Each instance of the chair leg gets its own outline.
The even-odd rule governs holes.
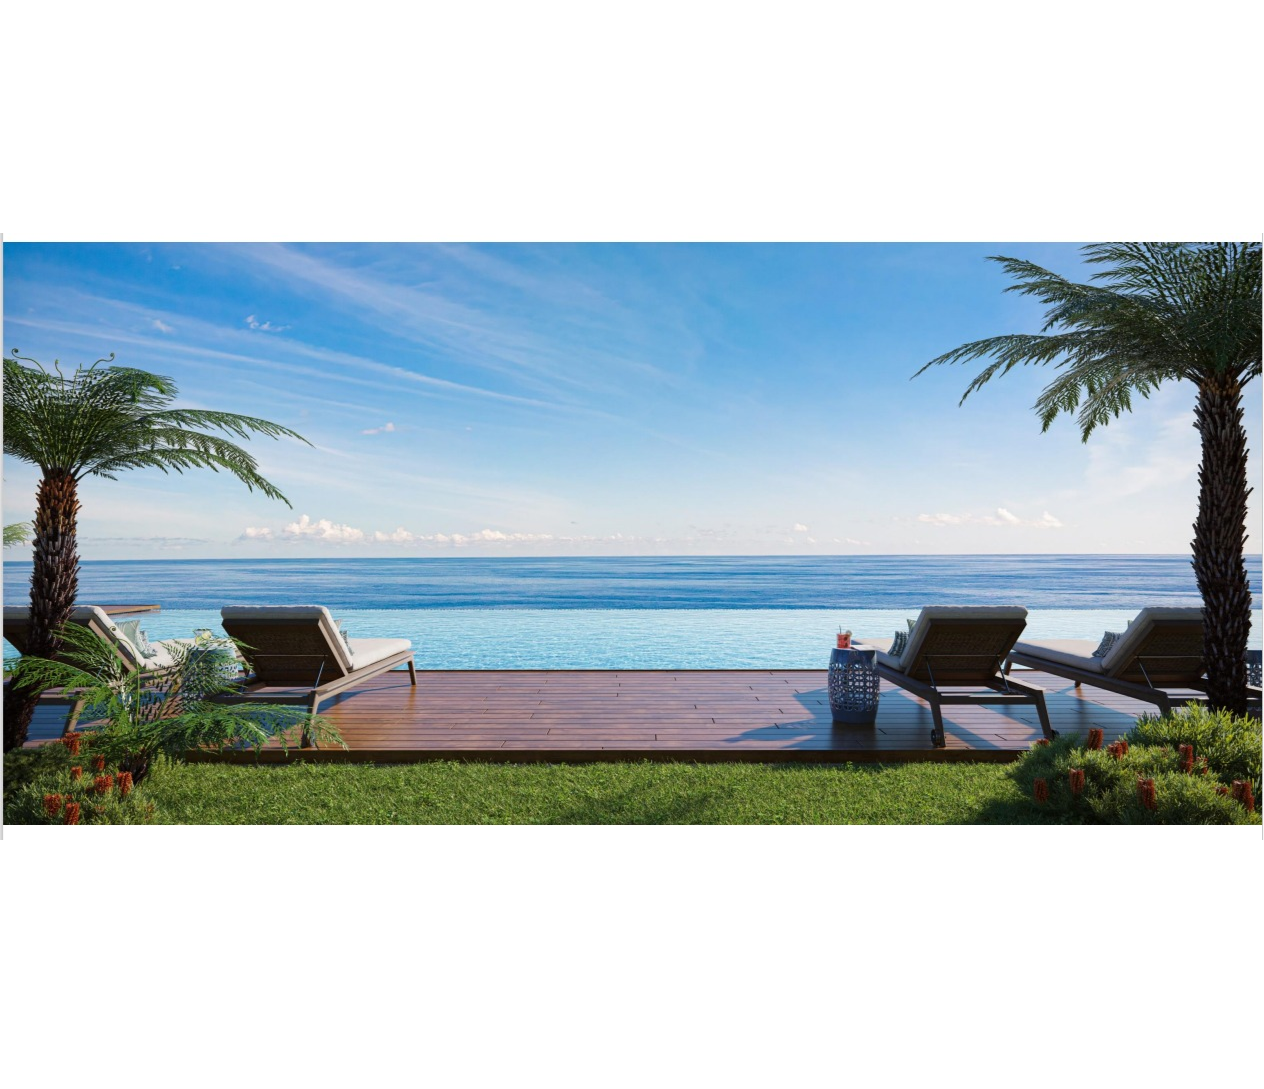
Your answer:
[[[934,724],[931,735],[933,745],[939,748],[946,747],[946,735],[943,720],[941,707],[938,701],[931,701],[931,708]]]
[[[417,682],[416,677],[416,673],[414,660],[411,656],[408,661],[408,669],[410,676],[411,685],[416,686]]]
[[[63,730],[63,736],[67,733],[73,732],[85,705],[85,701],[82,698],[74,702],[68,715]]]
[[[1050,720],[1044,695],[1045,694],[1041,693],[1035,697],[1035,701],[1038,715],[1041,725],[1043,735],[1046,739],[1053,740],[1058,736],[1057,731],[1053,729]]]
[[[304,725],[301,735],[300,748],[318,748],[309,730],[307,725]],[[313,693],[309,702],[309,715],[315,718],[321,699],[320,695]]]

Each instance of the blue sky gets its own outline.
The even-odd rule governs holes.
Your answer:
[[[1087,275],[1072,244],[926,244],[506,245],[10,244],[5,247],[5,348],[71,366],[115,351],[117,362],[173,376],[183,404],[263,416],[301,431],[315,446],[255,439],[249,447],[294,508],[254,495],[227,475],[138,473],[84,484],[80,531],[83,558],[355,555],[769,554],[1107,552],[1186,552],[1196,511],[1198,441],[1192,426],[1193,388],[1174,384],[1083,444],[1070,418],[1043,434],[1030,407],[1051,371],[1013,371],[957,407],[974,367],[939,368],[911,381],[923,362],[969,339],[1040,328],[1040,305],[1002,290],[1008,281],[986,254],[1020,256],[1073,276]],[[36,479],[33,469],[5,459],[4,521],[30,519]],[[1247,401],[1252,480],[1259,479],[1260,399],[1254,387]]]

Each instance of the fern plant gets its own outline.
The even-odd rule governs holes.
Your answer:
[[[298,707],[273,704],[216,702],[215,697],[234,691],[235,681],[223,673],[222,647],[237,641],[170,641],[166,645],[172,656],[172,666],[148,675],[127,668],[109,643],[82,626],[68,625],[58,632],[63,648],[57,660],[25,656],[12,664],[14,680],[41,690],[60,688],[84,705],[79,717],[92,737],[92,752],[101,754],[140,783],[156,759],[182,760],[189,752],[261,747],[275,740],[286,750],[299,740],[346,746],[335,728],[326,720]]]

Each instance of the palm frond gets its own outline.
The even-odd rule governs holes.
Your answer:
[[[28,541],[31,534],[32,522],[19,522],[5,525],[3,529],[3,544],[5,548]]]
[[[1020,365],[1054,366],[1059,372],[1034,405],[1045,430],[1061,413],[1076,413],[1082,437],[1131,408],[1133,395],[1148,396],[1163,381],[1182,380],[1200,383],[1215,375],[1230,375],[1243,382],[1261,374],[1261,244],[1107,243],[1083,248],[1086,262],[1104,267],[1086,284],[1076,283],[1031,262],[1006,256],[993,257],[1015,281],[1004,289],[1035,297],[1047,306],[1041,334],[1011,334],[970,342],[937,357],[916,371],[915,378],[930,367],[990,359],[961,396],[962,403],[991,379]]]
[[[167,426],[179,428],[212,427],[235,435],[244,439],[255,433],[274,438],[287,437],[312,445],[303,436],[290,429],[263,419],[236,414],[201,410],[166,410],[152,413],[140,420],[140,424],[146,428]]]
[[[65,375],[55,362],[53,372],[15,350],[4,361],[5,454],[38,466],[45,472],[66,472],[78,479],[91,474],[113,480],[119,471],[152,467],[168,473],[203,468],[227,471],[252,489],[289,504],[284,495],[259,473],[257,460],[223,435],[244,439],[258,435],[309,442],[290,428],[256,417],[214,411],[171,408],[178,391],[173,379],[138,369],[99,364],[112,362],[113,356]]]

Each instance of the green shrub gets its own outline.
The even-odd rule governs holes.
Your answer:
[[[1077,736],[1064,736],[1047,745],[1037,745],[1013,766],[1011,774],[1025,796],[1046,821],[1057,823],[1124,824],[1259,824],[1259,813],[1249,813],[1241,803],[1217,790],[1223,785],[1217,775],[1197,764],[1193,773],[1182,772],[1180,755],[1175,747],[1131,744],[1127,753],[1118,757],[1105,750],[1087,750]],[[1154,779],[1156,807],[1153,811],[1143,806],[1138,790],[1138,779]],[[1079,797],[1072,793],[1070,773],[1074,768],[1084,771],[1084,785]],[[1035,800],[1035,781],[1044,779],[1049,797],[1042,803]]]
[[[1248,815],[1244,807],[1231,797],[1217,793],[1218,782],[1209,776],[1192,775],[1177,771],[1163,771],[1150,776],[1154,779],[1157,810],[1152,812],[1143,807],[1138,794],[1135,775],[1120,776],[1106,792],[1088,798],[1087,802],[1096,823],[1187,825],[1212,824],[1252,824],[1260,822],[1258,813]]]
[[[120,790],[117,764],[108,761],[100,771],[93,768],[93,759],[99,754],[92,749],[90,735],[80,735],[81,752],[73,755],[64,744],[53,743],[7,753],[4,758],[5,783],[4,812],[6,822],[13,824],[65,824],[68,802],[79,806],[79,824],[126,824],[149,823],[155,818],[155,807],[141,788],[133,786],[125,797]],[[102,793],[94,789],[97,776],[110,776],[110,788]],[[57,800],[51,813],[45,801],[51,797]],[[76,766],[81,770],[77,779],[72,771]]]
[[[1183,706],[1163,716],[1142,715],[1127,736],[1131,745],[1168,746],[1174,751],[1181,745],[1190,744],[1198,756],[1205,757],[1213,775],[1226,785],[1236,780],[1250,781],[1257,801],[1261,794],[1261,769],[1262,729],[1260,719],[1249,716],[1235,716],[1226,711],[1212,712],[1203,704]]]

